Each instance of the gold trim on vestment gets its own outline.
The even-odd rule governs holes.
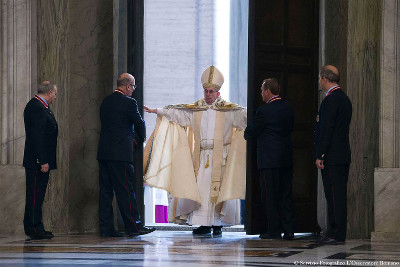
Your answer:
[[[204,98],[188,105],[172,105],[165,108],[187,109],[193,111],[192,126],[182,127],[162,116],[158,116],[156,127],[153,136],[149,138],[145,151],[144,159],[145,181],[148,185],[168,191],[174,199],[170,201],[171,206],[168,219],[177,222],[181,219],[187,220],[187,214],[197,209],[202,202],[199,194],[197,180],[200,164],[201,143],[200,136],[202,112],[210,108],[219,112],[221,116],[226,116],[224,111],[244,109],[240,106],[223,100],[219,97],[212,105],[206,105]],[[214,140],[213,159],[209,166],[219,168],[220,174],[216,175],[213,168],[211,173],[210,201],[212,205],[222,207],[222,202],[234,199],[244,199],[245,194],[246,160],[246,143],[243,137],[243,131],[237,131],[229,141],[230,145],[226,148],[229,152],[225,160],[223,157],[224,147],[222,142],[221,156],[217,151],[218,143]],[[216,131],[220,131],[222,135],[221,140],[223,140],[225,126],[220,123],[216,114],[215,128],[220,125],[222,130],[214,129],[214,139],[218,139]],[[181,199],[184,204],[188,199],[199,206],[194,207],[180,204]],[[194,163],[198,154],[198,164]],[[215,162],[221,158],[221,163]],[[212,193],[215,186],[216,193]],[[195,134],[197,128],[199,132]]]
[[[225,117],[225,112],[216,112],[215,127],[214,131],[213,154],[213,162],[211,178],[211,185],[210,202],[213,203],[217,202],[218,197],[220,189],[221,181],[222,164],[223,156],[224,137]]]
[[[210,69],[208,81],[209,84],[211,84],[213,79],[214,70],[214,66],[211,66]]]
[[[191,104],[183,104],[169,105],[163,108],[168,109],[184,109],[199,110],[203,110],[212,109],[218,111],[222,111],[235,110],[244,109],[240,105],[223,100],[220,96],[219,96],[213,104],[209,105],[206,102],[204,98],[202,98],[199,100]]]
[[[193,131],[194,137],[194,149],[193,153],[194,161],[194,168],[196,180],[197,182],[199,168],[200,166],[200,148],[201,138],[200,136],[201,124],[203,112],[199,111],[197,111],[193,113],[194,119],[194,127]]]
[[[191,158],[192,151],[189,146],[187,134],[183,127],[168,121],[165,117],[160,116],[161,120],[158,120],[154,137],[146,146],[144,158],[150,158],[150,160],[145,160],[146,163],[149,162],[144,177],[144,182],[153,187],[163,189],[169,192],[172,197],[190,199],[201,204],[201,198],[199,194],[194,171],[192,157]]]
[[[211,83],[203,83],[203,88],[212,88],[217,90],[218,91],[220,90],[221,86]]]
[[[237,199],[245,199],[246,177],[246,142],[243,137],[244,133],[244,130],[236,130],[232,138],[232,142],[230,146],[229,152],[223,174],[221,182],[220,190],[217,202],[217,204],[228,200]]]

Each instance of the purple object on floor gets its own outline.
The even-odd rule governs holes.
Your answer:
[[[160,205],[155,205],[155,222],[158,223],[168,223],[168,206]]]

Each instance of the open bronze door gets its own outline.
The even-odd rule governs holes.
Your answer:
[[[144,0],[137,0],[133,1],[127,1],[127,8],[128,12],[127,21],[128,41],[127,52],[128,56],[127,61],[127,71],[135,77],[137,87],[132,95],[137,101],[139,111],[143,118],[143,90],[144,54],[144,41],[143,37],[144,31]],[[144,207],[144,199],[143,176],[143,143],[138,143],[134,152],[134,190],[140,215],[145,224]]]
[[[270,77],[274,77],[278,79],[282,87],[281,96],[290,102],[295,112],[295,124],[292,136],[294,165],[293,176],[293,192],[296,215],[296,232],[315,232],[320,230],[317,221],[317,171],[314,164],[313,130],[317,110],[319,22],[319,0],[250,0],[249,11],[249,59],[248,82],[248,122],[252,121],[257,107],[263,104],[260,95],[260,89],[263,79]],[[247,159],[247,174],[246,213],[245,227],[247,234],[258,234],[262,217],[262,209],[260,208],[259,173],[256,162],[256,142],[248,142]]]

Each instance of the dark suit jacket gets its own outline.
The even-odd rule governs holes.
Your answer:
[[[24,120],[26,136],[24,153],[23,166],[29,169],[40,169],[41,165],[48,163],[50,170],[57,168],[56,161],[56,153],[58,130],[58,126],[55,118],[52,112],[43,105],[40,101],[33,97],[27,104],[24,111]]]
[[[341,90],[339,89],[332,92],[322,101],[319,112],[319,120],[316,127],[316,159],[324,159],[324,164],[329,165],[347,164],[351,162],[351,153],[349,141],[349,129],[352,113],[352,105],[350,100],[346,94]]]
[[[292,152],[291,135],[293,128],[294,118],[293,111],[289,104],[284,100],[277,100],[268,104],[264,104],[257,109],[253,123],[248,126],[244,132],[244,136],[246,140],[253,138],[257,138],[257,161],[259,169],[266,168],[292,167]]]
[[[133,142],[134,132],[135,130],[140,145],[145,140],[145,124],[138,110],[136,99],[124,95],[118,92],[114,92],[103,100],[100,109],[101,130],[97,158],[99,160],[103,160],[124,161],[133,163]]]

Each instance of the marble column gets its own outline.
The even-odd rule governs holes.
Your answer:
[[[324,8],[325,31],[323,37],[322,64],[331,64],[337,66],[341,75],[340,84],[342,89],[346,92],[353,104],[353,113],[350,128],[350,142],[352,153],[352,161],[350,168],[347,196],[348,200],[348,238],[369,238],[374,226],[373,216],[374,212],[373,196],[374,184],[374,168],[379,165],[378,147],[379,139],[378,133],[379,121],[380,78],[379,73],[381,18],[381,1],[377,0],[323,0]]]
[[[0,137],[1,141],[0,168],[0,194],[3,198],[0,202],[0,232],[7,233],[23,233],[22,223],[25,203],[25,172],[22,166],[25,138],[23,118],[23,113],[26,103],[30,100],[36,89],[36,51],[35,47],[36,41],[36,1],[24,0],[0,0],[0,41],[0,72],[1,76],[0,113]]]
[[[100,105],[105,96],[111,93],[113,88],[113,66],[114,62],[113,47],[113,1],[103,0],[87,0],[83,1],[77,0],[69,0],[69,45],[70,53],[69,86],[69,102],[68,109],[69,117],[68,121],[70,129],[69,164],[69,232],[93,232],[98,231],[98,194],[99,190],[98,177],[97,149],[100,131],[100,119],[99,115]]]
[[[400,27],[400,3],[395,0],[382,0],[382,21],[380,73],[381,77],[380,109],[379,118],[380,122],[379,129],[379,168],[375,168],[374,183],[374,208],[375,230],[371,235],[371,241],[378,241],[399,242],[400,238],[400,231],[399,227],[400,223],[400,188],[400,159],[399,155],[400,149],[400,90],[399,86],[400,80],[400,59],[399,55],[400,49],[400,34],[398,34]]]
[[[49,80],[57,85],[58,89],[57,99],[50,107],[54,114],[58,122],[59,130],[57,149],[57,170],[50,171],[50,177],[45,199],[43,206],[43,221],[46,228],[56,233],[64,233],[68,231],[69,211],[68,195],[69,165],[69,146],[70,142],[69,121],[70,116],[69,103],[69,76],[70,58],[68,44],[69,36],[68,32],[69,16],[69,0],[54,1],[44,0],[38,0],[38,39],[37,43],[38,57],[38,81]]]
[[[352,121],[350,127],[350,142],[352,153],[352,161],[350,168],[348,187],[348,238],[369,238],[374,226],[373,215],[374,168],[379,165],[378,150],[378,141],[379,113],[379,104],[380,92],[379,85],[380,79],[379,75],[380,41],[381,29],[380,25],[381,17],[381,0],[348,0],[347,57],[347,93],[353,105]]]
[[[39,79],[51,79],[59,86],[58,96],[53,109],[59,124],[58,155],[58,170],[54,173],[47,193],[44,212],[44,218],[47,225],[51,225],[55,232],[98,232],[98,164],[96,158],[100,130],[99,109],[102,99],[113,90],[113,1],[103,0],[89,0],[85,1],[73,0],[62,0],[58,1],[40,0],[38,8],[39,27],[38,42],[38,73]]]

